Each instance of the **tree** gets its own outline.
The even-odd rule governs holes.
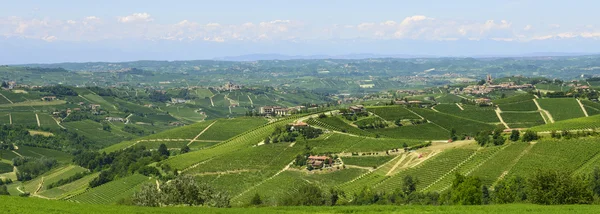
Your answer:
[[[262,205],[263,202],[259,194],[257,192],[253,197],[250,202],[250,205],[259,206],[257,205]]]
[[[406,195],[409,195],[416,191],[418,182],[418,179],[410,175],[408,175],[403,178],[402,188],[402,192]]]
[[[457,133],[456,129],[452,128],[451,131],[450,135],[450,139],[453,141],[456,141],[458,138],[456,134],[457,134]]]
[[[456,173],[453,183],[451,187],[450,196],[450,202],[454,204],[461,205],[478,205],[482,204],[483,195],[482,190],[482,183],[480,179],[476,177],[470,176],[464,176]]]
[[[481,146],[484,146],[490,142],[490,140],[489,133],[486,131],[481,131],[483,132],[479,132],[475,137],[476,142]]]
[[[167,158],[170,154],[165,144],[163,143],[162,145],[161,143],[158,149],[158,153],[162,156],[167,156]]]
[[[191,150],[190,149],[187,145],[185,145],[180,149],[180,153],[183,154],[187,153]]]
[[[522,141],[527,142],[529,142],[539,139],[539,137],[536,132],[529,130],[527,130],[523,136],[522,139]]]
[[[520,137],[520,132],[517,130],[513,130],[511,131],[510,140],[513,141],[518,141]]]
[[[599,168],[596,166],[593,171],[589,175],[587,180],[593,193],[597,196],[600,196],[600,168]]]
[[[536,171],[527,181],[527,189],[528,187],[527,195],[530,202],[536,204],[552,205],[567,204],[588,204],[594,201],[592,192],[585,183],[583,178],[573,176],[569,173],[561,171]]]
[[[9,87],[7,83],[8,82],[2,81],[1,87],[4,88],[8,88]]]
[[[158,189],[156,184],[152,183],[144,183],[141,187],[139,191],[134,193],[133,197],[133,201],[135,205],[140,206],[146,206],[155,207],[160,206],[161,202],[161,196],[160,198],[161,193]]]
[[[495,186],[492,199],[494,203],[500,204],[513,203],[519,203],[523,202],[527,199],[526,186],[526,181],[523,177],[517,176],[516,176],[500,180]]]
[[[329,202],[331,206],[335,206],[336,205],[338,200],[339,200],[340,196],[345,196],[345,193],[343,191],[336,189],[332,188],[331,190],[330,188],[330,195],[329,193],[330,199],[330,201]]]

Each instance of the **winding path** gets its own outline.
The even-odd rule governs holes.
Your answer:
[[[35,117],[36,115],[37,126],[40,127],[41,127],[41,126],[38,114],[36,112]]]
[[[502,112],[499,107],[495,109],[495,112],[497,116],[500,121],[505,127],[505,128],[509,129],[510,127],[508,125],[503,119],[501,115]]]
[[[550,119],[550,123],[555,123],[555,121],[551,114],[550,113],[550,112],[544,109],[542,109],[537,100],[538,99],[533,99],[533,100],[537,107],[539,111],[544,112],[548,118],[549,121]]]
[[[6,99],[6,100],[12,104],[15,104],[13,102],[4,95],[1,93],[0,94],[0,95]]]

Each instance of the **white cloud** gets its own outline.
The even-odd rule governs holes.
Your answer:
[[[133,14],[128,16],[122,17],[118,17],[118,21],[122,23],[126,23],[143,22],[148,22],[153,21],[153,20],[150,15],[151,14],[145,13],[135,13]]]
[[[532,25],[526,25],[523,29],[523,30],[528,31],[532,29]]]
[[[206,27],[218,27],[222,26],[218,23],[210,23],[206,24]]]
[[[58,37],[52,36],[46,36],[41,39],[47,42],[52,42],[58,39],[56,38]]]

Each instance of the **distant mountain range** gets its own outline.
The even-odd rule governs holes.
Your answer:
[[[279,60],[320,59],[357,59],[392,58],[406,59],[415,58],[429,58],[452,57],[460,57],[462,56],[444,56],[422,55],[406,55],[402,54],[392,55],[381,54],[361,53],[359,54],[335,55],[294,55],[272,54],[250,54],[235,56],[216,57],[212,60],[233,61],[247,61],[270,60]],[[539,52],[537,53],[533,53],[513,55],[488,55],[466,56],[462,57],[482,58],[502,58],[525,57],[550,57],[573,56],[598,55],[598,53],[572,53],[550,52]]]

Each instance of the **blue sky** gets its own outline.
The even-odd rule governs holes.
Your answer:
[[[4,2],[0,8],[0,48],[17,52],[25,55],[7,55],[8,59],[0,59],[0,63],[29,62],[65,60],[76,61],[95,61],[109,59],[89,52],[98,51],[116,54],[125,60],[137,59],[129,55],[148,51],[148,47],[155,53],[168,52],[168,59],[208,58],[230,55],[237,55],[270,52],[296,55],[365,53],[386,54],[404,54],[456,56],[473,55],[514,54],[536,52],[589,52],[594,50],[600,41],[600,14],[596,11],[600,6],[598,1],[485,0],[439,1],[432,0],[410,1],[340,1],[336,0],[270,1],[237,1],[231,0],[209,1],[142,1],[138,0],[120,1],[111,0],[97,1],[34,1],[23,0]],[[57,49],[64,52],[65,58],[27,58],[23,50],[48,52]],[[141,59],[164,59],[165,54],[145,55]],[[202,53],[185,49],[185,47],[202,49]],[[546,45],[557,46],[549,49]],[[183,51],[192,53],[178,54]],[[514,47],[508,50],[502,47]]]

